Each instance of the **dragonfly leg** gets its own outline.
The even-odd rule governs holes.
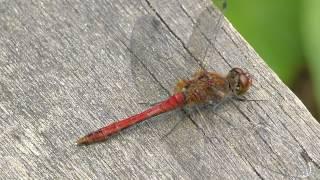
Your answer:
[[[161,141],[165,138],[169,136],[177,127],[182,121],[181,118],[180,121],[179,119],[177,123],[174,124],[176,125],[172,126],[174,127],[170,129],[165,135],[160,138]]]
[[[219,106],[223,104],[224,102],[225,101],[221,101],[217,103],[213,103],[212,101],[209,101],[208,106],[211,106],[213,111],[215,112]]]
[[[265,99],[247,99],[246,97],[242,96],[234,96],[233,99],[240,101],[268,101]]]

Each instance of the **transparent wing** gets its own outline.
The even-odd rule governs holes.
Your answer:
[[[149,16],[142,16],[135,23],[130,42],[131,56],[131,68],[134,82],[136,87],[142,96],[146,98],[144,101],[149,102],[155,102],[160,100],[155,98],[158,96],[163,96],[168,95],[159,84],[155,78],[155,74],[158,73],[157,66],[159,66],[160,61],[166,57],[170,57],[166,43],[167,43],[165,38],[164,31],[159,21],[155,17]]]
[[[195,61],[190,60],[188,53],[186,51],[182,52],[183,48],[181,44],[157,18],[152,16],[141,16],[135,23],[130,42],[131,56],[131,68],[134,82],[139,92],[141,92],[143,97],[145,97],[148,102],[157,102],[167,97],[174,88],[177,81],[181,78],[185,78],[191,75],[193,71],[198,68]]]
[[[191,53],[196,58],[198,62],[203,68],[208,69],[208,65],[211,64],[216,68],[213,70],[218,70],[219,66],[217,65],[222,58],[216,50],[217,38],[221,35],[222,21],[224,17],[223,13],[226,7],[226,0],[216,0],[215,5],[217,6],[210,6],[206,8],[199,16],[194,26],[192,34],[190,38],[187,46]]]
[[[187,45],[186,45],[181,42],[154,16],[145,16],[139,17],[134,26],[130,41],[132,74],[137,88],[148,100],[152,100],[157,96],[164,97],[168,96],[168,92],[163,89],[171,90],[179,79],[191,77],[192,74],[201,67],[204,68],[203,61],[205,54],[210,47],[214,47],[215,38],[219,32],[221,24],[221,20],[223,16],[222,12],[218,11],[212,7],[207,7],[200,16],[197,22],[194,26],[192,34]]]

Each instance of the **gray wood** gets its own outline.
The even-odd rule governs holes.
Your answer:
[[[320,147],[320,126],[297,97],[288,89],[247,43],[226,20],[222,20],[222,28],[216,38],[215,48],[209,50],[203,64],[210,70],[226,73],[232,67],[245,67],[254,77],[254,83],[246,97],[250,99],[263,99],[267,101],[249,102],[228,101],[214,111],[209,107],[190,108],[184,111],[178,110],[164,114],[125,130],[105,142],[88,146],[76,146],[75,141],[79,137],[106,124],[139,112],[148,107],[137,102],[144,101],[158,101],[168,96],[178,78],[189,77],[198,67],[197,60],[201,59],[203,52],[196,54],[201,45],[197,46],[195,25],[210,2],[195,0],[173,1],[139,0],[125,1],[44,1],[2,0],[0,4],[0,119],[0,179],[7,179],[113,179],[247,179],[294,179],[299,178],[320,179]],[[164,50],[160,55],[171,56],[167,61],[148,61],[148,56],[138,54],[147,65],[149,76],[144,78],[145,69],[139,70],[131,51],[134,46],[131,40],[135,22],[141,17],[147,15],[153,16],[161,22],[161,26],[167,34],[163,36]],[[178,121],[182,121],[174,131],[165,138],[161,139]],[[209,28],[204,34],[209,35],[214,30]],[[140,50],[149,49],[146,43]],[[215,23],[205,22],[209,26]],[[151,54],[149,60],[155,57]]]

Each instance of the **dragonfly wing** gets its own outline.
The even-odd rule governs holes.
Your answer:
[[[182,79],[191,75],[198,67],[195,61],[190,60],[190,56],[181,43],[158,18],[149,15],[139,17],[136,22],[133,29],[130,41],[131,59],[131,68],[134,82],[139,92],[150,102],[158,101],[167,97],[172,91],[179,79]]]
[[[212,65],[215,67],[214,70],[217,71],[222,57],[218,54],[216,50],[217,40],[219,37],[221,31],[223,15],[222,11],[217,10],[217,8],[211,6],[206,8],[205,8],[203,12],[198,17],[188,43],[188,48],[192,54],[201,66],[205,69]]]
[[[159,73],[157,66],[161,66],[159,60],[162,60],[167,57],[170,57],[168,49],[166,43],[166,39],[165,32],[159,21],[155,17],[151,16],[142,16],[136,21],[131,37],[130,41],[131,57],[131,69],[133,77],[133,80],[137,89],[146,99],[146,101],[150,102],[159,101],[159,99],[154,99],[158,96],[167,96],[167,94],[156,81],[155,74]]]

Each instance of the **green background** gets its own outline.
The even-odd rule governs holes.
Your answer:
[[[317,119],[318,118],[320,101],[320,66],[320,0],[228,0],[225,14],[234,26],[255,49],[266,62],[278,75],[301,99]]]

